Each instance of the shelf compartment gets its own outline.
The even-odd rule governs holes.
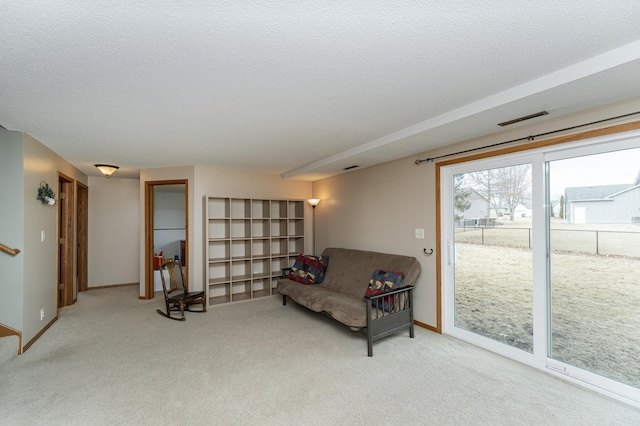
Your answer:
[[[223,262],[217,262],[209,263],[208,268],[208,284],[217,284],[221,283],[228,282],[230,278],[230,261],[225,261]]]
[[[249,279],[251,276],[251,262],[248,260],[237,260],[231,262],[231,281],[241,281]]]
[[[287,218],[287,200],[271,200],[271,213],[270,217],[275,219],[282,218]]]
[[[277,278],[281,276],[283,268],[287,268],[293,265],[293,262],[290,262],[288,255],[283,257],[272,258],[271,263],[271,273],[272,277]],[[295,256],[294,259],[295,261]]]
[[[270,277],[270,263],[269,259],[254,259],[252,263],[252,277],[255,279],[265,278]]]
[[[250,238],[251,234],[251,225],[250,220],[242,219],[231,219],[231,238]]]
[[[245,281],[241,281],[230,284],[232,289],[231,300],[234,301],[247,300],[251,298],[251,283],[250,279]]]
[[[271,213],[270,208],[270,200],[263,200],[257,199],[252,201],[252,217],[255,219],[260,219],[269,218]]]
[[[216,262],[230,259],[230,241],[226,240],[214,241],[211,240],[208,242],[209,262]]]
[[[211,197],[207,199],[208,217],[211,218],[226,218],[230,217],[230,200],[227,198],[217,198]]]
[[[302,201],[289,201],[288,204],[288,217],[291,218],[303,218],[304,216],[304,202]]]
[[[270,223],[269,219],[252,219],[252,227],[251,233],[253,238],[264,238],[270,236]]]
[[[288,222],[288,236],[303,236],[304,234],[304,220],[300,219],[290,219]]]
[[[229,221],[225,219],[209,219],[207,224],[208,228],[208,239],[225,239],[230,237],[229,229]]]
[[[292,237],[290,238],[289,239],[288,249],[289,251],[289,255],[295,255],[304,253],[304,238],[302,237]]]
[[[271,236],[274,237],[282,237],[287,236],[287,220],[285,219],[272,219],[271,222]]]
[[[275,277],[277,278],[271,278],[270,280],[271,290],[271,295],[278,294],[280,293],[277,291],[277,283],[279,278]]]
[[[231,259],[247,259],[251,257],[251,241],[247,239],[248,240],[231,240]]]
[[[271,255],[274,256],[283,256],[288,254],[287,245],[287,238],[278,238],[276,239],[272,238],[271,241]]]
[[[209,285],[207,297],[208,297],[208,305],[217,305],[231,302],[231,298],[230,283],[225,283],[223,284]]]
[[[247,199],[238,199],[230,198],[230,218],[251,218],[251,201]]]
[[[271,294],[270,279],[266,278],[264,279],[252,280],[252,297],[254,298],[268,296]]]
[[[251,245],[251,252],[253,258],[267,258],[271,255],[270,246],[270,239],[253,239]]]

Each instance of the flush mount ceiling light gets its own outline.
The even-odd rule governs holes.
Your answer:
[[[536,113],[525,116],[510,120],[500,123],[497,124],[502,127],[503,127],[520,122],[531,119],[546,115],[548,115],[548,111],[541,111]]]
[[[108,178],[120,168],[118,166],[103,164],[95,164],[95,166],[104,176]]]

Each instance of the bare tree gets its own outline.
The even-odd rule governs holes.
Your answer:
[[[507,208],[510,215],[510,219],[514,220],[514,212],[517,206],[526,203],[530,201],[531,187],[531,164],[523,164],[497,169],[495,169],[496,179],[496,191],[503,205]]]
[[[531,187],[531,164],[518,165],[495,169],[488,169],[476,172],[469,173],[465,175],[468,185],[484,198],[487,200],[488,205],[487,214],[488,219],[490,215],[488,210],[493,209],[497,217],[499,217],[503,208],[509,212],[512,221],[514,218],[514,211],[518,205],[527,203],[530,199]]]

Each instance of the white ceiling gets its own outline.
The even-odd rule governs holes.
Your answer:
[[[0,126],[28,133],[89,175],[98,175],[94,162],[120,165],[119,177],[136,177],[140,168],[192,165],[247,169],[309,181],[338,173],[353,163],[365,167],[500,130],[496,123],[543,110],[551,113],[538,121],[640,95],[640,0],[485,0],[411,1],[189,0],[79,2],[52,0],[0,2]]]

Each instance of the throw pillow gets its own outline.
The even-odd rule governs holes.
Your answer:
[[[309,256],[310,260],[309,262],[307,272],[303,284],[319,284],[323,281],[326,271],[328,264],[328,257],[326,256],[314,257],[316,256]]]
[[[376,270],[372,274],[363,302],[367,302],[367,297],[378,295],[392,290],[401,287],[404,277],[403,273],[399,271],[392,271]],[[388,298],[383,298],[378,300],[377,307],[387,312],[393,311],[395,299]],[[375,306],[374,301],[371,306]]]
[[[309,262],[310,262],[305,255],[301,254],[296,257],[296,258],[289,274],[288,279],[298,282],[302,282],[305,280],[308,268]]]
[[[375,270],[372,275],[364,297],[369,297],[393,290],[395,288],[400,287],[404,278],[404,274],[399,271],[393,271]]]
[[[323,281],[328,263],[328,256],[313,256],[301,254],[297,256],[295,261],[287,278],[306,285],[313,284],[319,284]]]

